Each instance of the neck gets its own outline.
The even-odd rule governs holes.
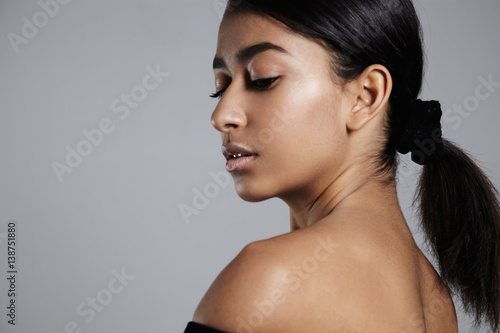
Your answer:
[[[358,170],[352,170],[351,172],[347,171],[332,181],[330,181],[326,187],[302,191],[300,196],[293,199],[284,199],[290,208],[290,223],[291,231],[305,228],[334,213],[345,212],[359,212],[366,211],[372,214],[400,211],[397,197],[395,180],[391,177],[390,181],[384,181],[379,177],[370,176],[360,177],[361,172]]]

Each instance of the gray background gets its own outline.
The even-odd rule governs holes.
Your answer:
[[[224,171],[219,135],[208,122],[216,102],[207,97],[214,90],[211,66],[223,2],[208,0],[161,1],[157,0],[72,1],[59,7],[59,11],[15,52],[7,36],[11,32],[22,36],[23,16],[31,22],[41,9],[37,1],[1,1],[0,8],[0,310],[0,331],[29,333],[74,331],[72,321],[84,332],[182,332],[199,300],[218,273],[248,242],[288,232],[288,210],[283,203],[275,199],[254,205],[238,199],[231,184],[216,185],[209,174]],[[477,159],[496,185],[500,188],[499,125],[500,87],[460,116],[452,107],[472,102],[481,76],[500,83],[500,1],[419,0],[416,4],[424,27],[428,67],[422,98],[440,100],[445,111],[444,134],[459,143]],[[115,127],[71,173],[65,173],[61,183],[52,168],[52,162],[65,163],[67,145],[75,149],[85,137],[81,131],[95,129],[107,117]],[[17,326],[7,325],[6,238],[7,224],[11,219],[18,222]],[[123,94],[139,91],[148,66],[170,73],[124,120],[110,105]],[[405,156],[400,172],[399,190],[402,207],[419,243],[423,241],[410,206],[417,169]],[[178,209],[181,204],[192,206],[196,191],[208,187],[213,195],[204,208],[186,222]],[[119,293],[109,293],[109,283],[115,283],[113,270],[132,276]],[[97,297],[106,304],[90,318],[87,301]],[[461,332],[470,332],[470,318],[460,315]],[[78,307],[87,311],[87,315],[77,314]]]

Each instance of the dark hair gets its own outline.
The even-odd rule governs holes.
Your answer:
[[[289,28],[301,35],[317,42],[331,51],[335,74],[346,81],[357,78],[371,64],[381,64],[390,71],[393,81],[393,88],[389,101],[390,106],[385,130],[387,139],[385,147],[380,153],[379,166],[381,175],[391,170],[390,179],[395,179],[398,158],[396,153],[402,133],[402,127],[412,109],[411,105],[420,93],[423,77],[423,54],[420,24],[412,0],[325,0],[303,1],[275,0],[229,0],[225,15],[235,11],[252,11],[267,15],[283,23]],[[450,290],[458,294],[464,305],[464,309],[475,316],[477,327],[484,319],[496,331],[500,326],[500,207],[496,189],[481,170],[464,151],[448,140],[440,139],[438,144],[427,151],[427,162],[423,168],[416,195],[423,227],[431,247],[438,259],[441,277]]]

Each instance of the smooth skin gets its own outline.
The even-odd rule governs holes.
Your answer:
[[[224,92],[212,116],[212,124],[222,134],[222,143],[238,145],[256,154],[256,158],[243,170],[232,173],[238,195],[246,201],[260,201],[275,197],[282,198],[290,208],[291,233],[249,244],[218,276],[201,301],[193,317],[194,321],[229,332],[458,332],[455,310],[451,297],[435,270],[416,245],[399,206],[393,173],[378,175],[376,159],[387,141],[384,129],[392,86],[391,75],[385,67],[377,64],[370,66],[355,80],[344,82],[333,73],[331,54],[319,44],[295,33],[279,22],[266,16],[248,12],[231,14],[225,17],[220,27],[215,65],[216,90]]]

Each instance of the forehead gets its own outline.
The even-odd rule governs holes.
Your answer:
[[[283,42],[290,42],[294,34],[282,23],[272,18],[262,14],[247,11],[245,12],[231,13],[225,16],[221,23],[219,30],[217,51],[226,52],[233,48],[243,47],[256,42],[260,42],[272,40],[279,40]]]
[[[225,16],[220,26],[219,31],[216,57],[223,58],[225,61],[230,63],[236,60],[236,55],[238,51],[249,46],[267,42],[281,47],[294,57],[298,59],[302,58],[316,61],[322,58],[328,61],[330,56],[327,51],[317,43],[293,31],[282,23],[266,15],[249,11],[243,12],[231,13]]]

